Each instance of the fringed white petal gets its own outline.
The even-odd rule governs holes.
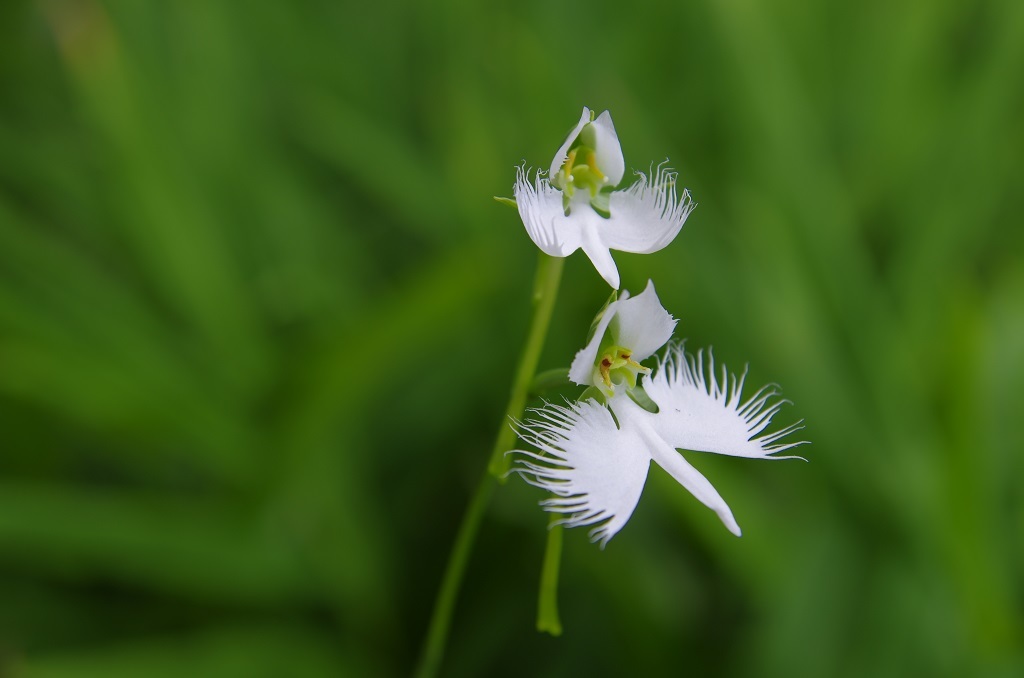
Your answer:
[[[548,176],[555,176],[559,171],[566,160],[569,148],[576,139],[583,127],[590,122],[591,113],[588,107],[584,107],[579,121],[574,128],[570,131],[562,145],[555,154],[551,164]]]
[[[706,367],[702,350],[695,355],[684,352],[683,345],[673,345],[668,349],[655,374],[643,381],[644,392],[660,407],[657,414],[643,413],[654,430],[672,447],[741,457],[778,459],[789,458],[771,455],[808,442],[777,443],[780,439],[802,428],[801,421],[772,433],[763,433],[785,401],[775,385],[766,385],[745,401],[741,398],[746,372],[737,377],[722,366],[720,374],[716,374],[713,355],[709,352]]]
[[[783,403],[775,386],[766,386],[746,400],[742,399],[744,376],[731,375],[723,365],[719,376],[710,353],[705,367],[703,352],[688,355],[681,345],[670,346],[653,377],[646,378],[643,385],[648,396],[659,408],[655,414],[642,408],[626,394],[617,394],[609,400],[610,410],[590,399],[563,407],[550,404],[539,410],[518,430],[521,438],[540,452],[514,451],[518,456],[513,470],[532,484],[555,495],[541,504],[549,511],[568,516],[559,522],[570,527],[597,525],[589,534],[603,545],[625,525],[637,505],[652,459],[703,504],[712,509],[735,536],[742,533],[727,503],[708,480],[678,452],[677,448],[751,458],[784,459],[774,454],[807,442],[777,443],[781,439],[802,427],[800,422],[771,433],[763,433]],[[621,316],[622,302],[639,300],[640,295],[631,300],[627,297],[610,305],[606,314]],[[596,336],[600,336],[612,320],[602,317]]]
[[[565,217],[562,203],[562,193],[550,185],[547,179],[542,177],[540,172],[536,173],[531,181],[528,170],[521,166],[517,170],[517,175],[514,187],[514,195],[518,210],[529,236],[542,251],[551,256],[566,257],[580,247],[580,222]]]
[[[596,138],[595,154],[598,168],[602,171],[609,181],[608,185],[613,187],[618,185],[621,181],[625,171],[624,157],[609,111],[604,111],[593,121],[592,125]]]
[[[671,337],[677,322],[662,306],[655,290],[653,283],[650,279],[643,292],[628,300],[619,302],[616,312],[616,318],[612,325],[613,344],[632,350],[632,359],[637,362],[645,360],[668,342]]]
[[[627,189],[614,192],[610,195],[610,218],[605,220],[601,233],[602,242],[611,249],[634,253],[648,254],[659,250],[671,243],[682,227],[686,219],[696,204],[692,200],[688,191],[683,189],[681,196],[676,190],[676,173],[663,165],[652,169],[650,177],[638,172],[639,179]]]
[[[517,457],[513,470],[530,483],[553,494],[552,498],[541,502],[545,510],[567,516],[559,522],[569,527],[596,525],[590,533],[591,539],[604,546],[626,523],[637,505],[646,480],[650,459],[646,444],[636,429],[628,425],[619,428],[609,410],[593,401],[584,401],[563,407],[550,404],[533,412],[533,417],[520,426],[519,437],[539,449],[539,453],[515,450]]]

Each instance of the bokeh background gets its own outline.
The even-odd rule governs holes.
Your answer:
[[[779,423],[805,418],[808,462],[758,462],[701,455],[695,461],[730,503],[745,533],[739,540],[657,468],[630,524],[601,552],[578,530],[567,532],[560,598],[565,634],[557,640],[534,631],[535,598],[546,525],[536,490],[514,480],[498,490],[486,518],[455,615],[443,675],[1014,676],[1024,664],[1024,2],[917,0],[902,3],[709,0],[629,5],[619,2],[246,3],[113,0],[7,0],[0,5],[0,676],[399,676],[412,671],[457,523],[486,463],[527,325],[535,252],[515,213],[490,198],[510,194],[516,163],[545,167],[583,105],[612,111],[629,168],[669,159],[700,204],[673,245],[652,256],[616,255],[625,287],[637,292],[650,276],[692,348],[708,346],[735,369],[750,361],[751,383],[779,382],[791,400]],[[579,252],[569,259],[541,369],[567,365],[609,290]]]

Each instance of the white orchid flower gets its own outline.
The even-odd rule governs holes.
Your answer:
[[[643,293],[631,298],[628,291],[623,291],[621,297],[607,305],[597,320],[592,337],[586,346],[578,352],[570,368],[569,377],[576,384],[597,387],[607,398],[616,394],[616,387],[635,388],[638,374],[647,374],[651,371],[640,364],[664,345],[671,337],[677,322],[662,306],[650,279]]]
[[[676,193],[676,173],[663,166],[651,169],[650,176],[637,172],[638,179],[626,189],[614,190],[623,179],[625,166],[620,144],[609,113],[605,111],[595,119],[591,111],[585,106],[580,119],[555,155],[546,178],[539,172],[531,179],[525,167],[518,168],[514,194],[519,213],[532,240],[548,255],[564,257],[582,248],[600,274],[613,288],[618,289],[620,280],[616,265],[610,254],[611,249],[633,253],[652,253],[665,247],[674,239],[695,204],[685,188],[681,196]]]
[[[547,511],[566,515],[560,522],[569,527],[596,525],[589,535],[603,547],[627,522],[638,503],[652,459],[717,515],[735,536],[742,533],[728,505],[707,479],[689,463],[677,449],[763,459],[800,458],[774,456],[807,441],[779,444],[779,440],[803,427],[801,421],[773,433],[764,433],[783,403],[775,386],[765,386],[745,401],[741,397],[745,376],[730,375],[723,365],[719,380],[710,351],[706,369],[701,351],[696,356],[686,353],[681,345],[670,346],[653,376],[644,378],[642,386],[658,410],[651,413],[624,395],[616,395],[606,407],[591,399],[564,406],[550,404],[533,411],[534,417],[520,426],[519,437],[539,449],[539,453],[518,450],[515,469],[526,481],[555,495],[541,504]]]

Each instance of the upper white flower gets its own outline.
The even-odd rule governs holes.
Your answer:
[[[603,545],[625,525],[639,501],[652,460],[716,514],[735,536],[742,533],[728,505],[707,479],[678,452],[676,448],[750,458],[783,459],[774,454],[807,442],[777,444],[778,440],[801,428],[801,421],[768,435],[764,432],[783,403],[775,386],[766,386],[744,401],[741,396],[745,375],[730,375],[723,365],[720,380],[709,352],[706,370],[702,352],[687,354],[681,345],[670,346],[653,376],[645,377],[641,385],[658,411],[648,411],[624,394],[616,394],[605,407],[592,399],[562,406],[550,404],[533,411],[534,416],[520,426],[519,437],[539,449],[540,453],[518,450],[515,471],[532,484],[551,492],[555,497],[542,502],[546,510],[567,515],[561,522],[568,526],[597,525],[589,534]]]
[[[637,375],[650,373],[640,363],[652,355],[670,339],[677,322],[662,306],[650,279],[643,293],[631,298],[628,291],[623,291],[621,297],[605,306],[595,325],[593,335],[586,346],[577,353],[569,371],[570,380],[577,384],[597,387],[607,398],[615,394],[616,386],[635,387]]]
[[[613,288],[618,289],[620,282],[618,271],[610,253],[611,249],[635,253],[652,253],[665,247],[674,239],[695,204],[684,188],[681,196],[676,193],[676,173],[662,165],[652,169],[650,176],[638,172],[636,182],[622,190],[614,190],[623,178],[625,166],[621,148],[609,113],[605,111],[594,120],[590,110],[584,106],[581,118],[553,158],[546,178],[540,171],[531,178],[524,167],[518,168],[514,191],[517,208],[531,238],[547,255],[565,257],[581,247],[600,274]]]

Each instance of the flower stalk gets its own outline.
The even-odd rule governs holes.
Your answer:
[[[536,625],[538,632],[545,632],[556,637],[561,635],[562,629],[558,610],[557,595],[563,538],[563,528],[560,519],[557,515],[552,515],[550,519],[541,574],[538,601],[538,612]]]
[[[500,483],[504,483],[512,461],[505,453],[514,448],[517,436],[510,422],[521,419],[536,372],[539,359],[547,334],[564,265],[564,258],[550,256],[539,252],[532,299],[533,311],[529,333],[522,350],[502,425],[499,430],[492,453],[488,470]]]
[[[555,303],[565,260],[539,252],[532,297],[533,310],[529,332],[520,356],[504,418],[500,426],[489,463],[462,519],[435,603],[416,674],[417,678],[432,678],[437,675],[448,639],[452,616],[467,564],[477,535],[496,483],[503,483],[512,461],[504,454],[515,446],[516,434],[509,422],[522,418],[546,337]],[[554,572],[557,577],[557,560]]]

